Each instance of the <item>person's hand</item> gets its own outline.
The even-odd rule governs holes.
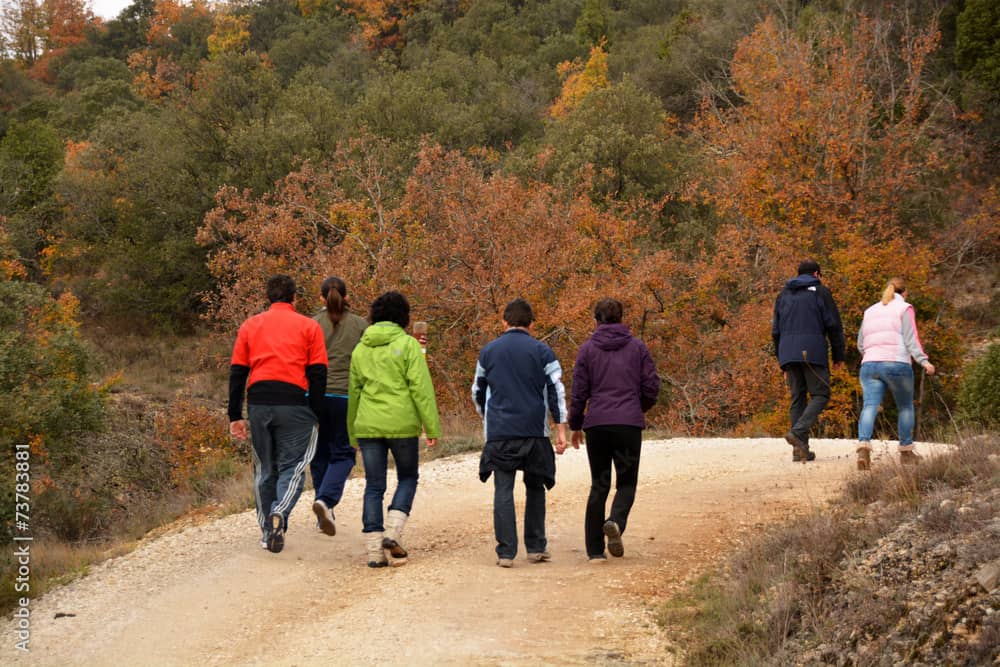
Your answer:
[[[928,360],[923,363],[922,366],[925,370],[928,375],[935,375],[935,368],[933,364]]]
[[[431,448],[435,446],[437,441],[437,438],[428,438],[426,439],[427,447]]]
[[[244,440],[248,439],[248,428],[246,419],[242,419],[236,421],[230,422],[229,432],[235,439]]]
[[[584,442],[584,434],[582,430],[577,430],[572,432],[571,437],[571,443],[574,449],[579,449],[580,445]]]
[[[566,449],[567,445],[565,439],[557,437],[557,440],[555,446],[555,450],[558,455],[562,455]]]
[[[833,362],[833,367],[838,370],[842,370],[845,366],[845,362],[843,361],[837,361]]]

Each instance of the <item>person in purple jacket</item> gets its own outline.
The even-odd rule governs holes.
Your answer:
[[[603,298],[595,305],[594,314],[597,326],[590,339],[581,346],[574,366],[569,415],[572,445],[578,448],[585,435],[592,482],[585,515],[585,539],[588,558],[595,563],[606,562],[605,541],[612,556],[621,557],[624,552],[622,538],[636,493],[643,430],[645,426],[644,414],[657,402],[660,382],[653,359],[644,343],[632,335],[627,325],[622,323],[623,308],[621,302],[612,298]],[[612,462],[616,473],[616,490],[609,516],[605,515],[607,499],[610,491]]]

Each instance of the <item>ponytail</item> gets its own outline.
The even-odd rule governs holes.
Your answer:
[[[881,301],[882,305],[888,305],[894,298],[894,294],[905,292],[905,283],[903,279],[899,277],[893,277],[888,282],[882,294]]]
[[[335,276],[331,276],[324,280],[321,287],[321,293],[325,301],[325,308],[330,321],[335,325],[339,323],[348,307],[346,299],[346,286],[343,280]]]

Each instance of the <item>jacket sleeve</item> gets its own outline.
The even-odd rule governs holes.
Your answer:
[[[228,414],[230,422],[242,420],[243,401],[245,388],[250,371],[250,367],[245,365],[233,364],[230,369],[229,384]]]
[[[639,341],[641,353],[641,373],[640,404],[643,412],[648,412],[657,402],[660,386],[660,379],[657,372],[654,360],[645,344]]]
[[[780,329],[780,323],[779,306],[781,297],[780,293],[775,302],[772,320],[772,338],[775,357],[779,357]]]
[[[832,358],[835,363],[846,361],[846,344],[839,310],[828,287],[822,286],[821,292],[824,306],[824,324],[831,348]]]
[[[348,407],[346,420],[349,438],[352,446],[357,447],[357,439],[355,433],[355,422],[358,410],[359,402],[363,388],[361,377],[359,370],[359,359],[358,348],[352,355],[351,364],[349,370]]]
[[[586,361],[587,351],[586,342],[579,350],[574,367],[572,380],[570,405],[568,423],[571,430],[577,431],[582,428],[585,408],[590,396],[590,387],[589,366]]]
[[[544,360],[544,370],[549,409],[554,422],[558,424],[566,423],[568,417],[565,390],[562,380],[562,368],[554,353],[547,345]]]
[[[328,367],[324,364],[312,364],[306,367],[305,372],[308,382],[309,406],[318,419],[325,410],[325,404],[324,397],[326,388]]]
[[[484,367],[482,365],[482,355],[477,361],[474,378],[471,390],[472,394],[472,399],[478,414],[482,417],[485,417],[486,401],[486,393],[488,385]]]
[[[902,313],[901,328],[901,333],[905,347],[910,355],[920,364],[927,362],[928,358],[921,345],[917,331],[915,319],[914,307],[910,306]]]
[[[441,434],[440,420],[433,386],[426,359],[417,340],[411,337],[406,348],[407,365],[406,369],[407,381],[413,401],[427,437],[432,438],[438,438]]]

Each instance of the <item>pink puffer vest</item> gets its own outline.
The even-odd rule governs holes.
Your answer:
[[[862,363],[883,361],[910,363],[910,355],[902,337],[902,318],[907,310],[913,307],[901,298],[895,298],[888,304],[876,303],[865,311],[861,328],[863,344],[863,356]]]

